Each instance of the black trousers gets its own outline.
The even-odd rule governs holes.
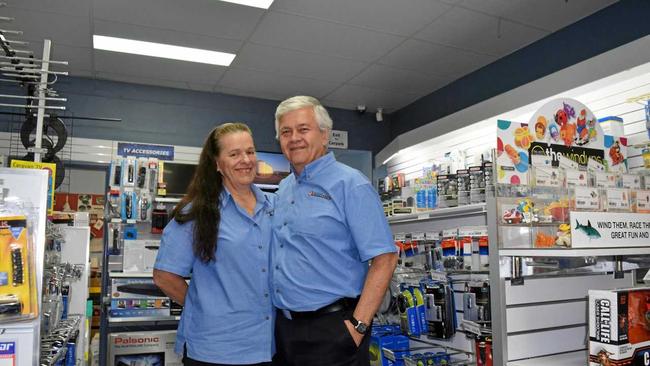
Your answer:
[[[185,346],[184,348],[183,357],[182,361],[184,366],[272,366],[271,362],[253,364],[239,365],[233,365],[219,364],[200,361],[192,359],[187,356],[187,350]]]
[[[370,339],[369,332],[365,335],[359,347],[358,347],[344,323],[349,314],[346,310],[324,314],[314,318],[289,320],[278,310],[276,319],[275,338],[277,351],[273,361],[273,366],[369,366],[369,343]]]

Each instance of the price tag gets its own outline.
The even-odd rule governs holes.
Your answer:
[[[568,169],[565,173],[567,184],[569,186],[576,186],[587,187],[588,185],[587,173],[583,171],[578,170]]]
[[[637,213],[650,213],[650,191],[648,190],[637,190],[636,195]]]
[[[630,210],[630,194],[628,189],[615,189],[611,188],[607,190],[607,208],[608,210],[612,209],[617,210]]]
[[[575,202],[576,209],[591,210],[596,210],[600,208],[600,197],[598,189],[594,188],[584,187],[575,187]]]
[[[429,214],[427,213],[423,213],[425,214],[419,214],[417,218],[419,220],[424,220],[429,218]]]

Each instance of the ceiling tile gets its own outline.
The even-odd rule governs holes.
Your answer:
[[[260,45],[256,45],[249,42],[244,47],[237,56],[232,66],[239,68],[246,68],[264,71],[276,72],[288,75],[340,82],[346,81],[364,69],[368,64],[364,62],[338,57],[315,54],[275,47]]]
[[[202,34],[210,36],[243,40],[249,36],[264,13],[262,9],[213,0],[136,0],[94,0],[94,19],[126,23],[190,33]]]
[[[498,57],[483,55],[465,51],[450,47],[442,46],[415,40],[408,40],[385,56],[378,61],[381,64],[412,70],[426,74],[438,76],[450,81],[458,78],[471,72],[496,60]]]
[[[176,45],[186,47],[198,48],[216,51],[235,53],[242,47],[243,41],[231,39],[226,39],[187,33],[174,30],[161,29],[137,25],[128,24],[99,20],[95,20],[94,25],[94,30],[95,34],[123,38]]]
[[[508,0],[464,0],[461,6],[467,8],[487,13],[491,15],[498,16],[551,31],[555,31],[581,19],[599,10],[616,2],[618,0],[547,0],[543,1],[535,0],[520,0],[515,2]]]
[[[139,76],[127,75],[113,73],[107,72],[96,72],[95,75],[96,78],[100,79],[137,84],[150,85],[157,86],[168,87],[180,89],[187,89],[187,85],[185,82],[143,77]]]
[[[50,64],[50,70],[57,71],[67,71],[74,76],[80,76],[79,74],[83,72],[90,72],[92,69],[92,54],[93,50],[89,48],[67,46],[67,45],[57,43],[53,43],[51,49],[50,59],[56,61],[68,61],[68,66],[62,65]],[[31,47],[34,52],[34,56],[39,59],[42,57],[42,47]],[[36,44],[39,42],[35,42],[32,44]]]
[[[9,40],[39,40],[38,43],[29,45],[31,49],[42,48],[42,39],[49,39],[56,43],[80,47],[91,47],[90,26],[90,21],[88,16],[54,15],[50,13],[13,8],[6,8],[2,10],[2,16],[8,16],[15,17],[14,21],[2,25],[2,27],[12,30],[20,30],[24,32],[22,36],[6,35]]]
[[[543,37],[549,33],[545,31],[504,20],[500,20],[496,17],[463,8],[456,7],[414,36],[415,38],[440,44],[453,46],[489,55],[504,56]]]
[[[89,17],[92,2],[85,0],[9,0],[7,7],[10,8],[15,8],[33,11],[46,12],[58,14],[81,16]]]
[[[339,56],[364,61],[373,61],[403,41],[402,37],[375,32],[344,25],[276,12],[270,12],[262,21],[251,38],[251,41],[255,43],[335,56]]]
[[[351,109],[360,104],[366,105],[369,111],[373,111],[378,107],[384,108],[384,113],[389,113],[406,105],[419,98],[419,94],[408,93],[404,92],[398,93],[390,92],[382,90],[346,84],[326,96],[323,100],[325,104],[329,103],[333,106],[335,102],[351,106],[345,109]]]
[[[124,75],[131,75],[139,77],[172,81],[198,83],[215,84],[224,73],[227,68],[219,66],[150,57],[120,53],[95,50],[94,53],[95,67],[95,71],[109,73]]]
[[[443,86],[451,80],[451,78],[436,77],[418,72],[405,70],[381,65],[373,65],[359,75],[348,82],[350,84],[396,92],[404,92],[415,93],[423,95],[427,94]]]
[[[273,100],[278,102],[286,98],[287,96],[283,94],[276,91],[269,91],[269,92],[257,90],[245,90],[218,85],[212,89],[215,92],[231,95],[241,96],[246,97],[252,97]]]
[[[451,6],[437,1],[425,0],[400,0],[398,4],[393,0],[357,0],[353,1],[345,0],[313,0],[309,1],[301,0],[275,0],[272,10],[281,10],[295,14],[299,14],[322,19],[371,29],[395,34],[409,36],[449,10]]]
[[[246,70],[230,68],[219,83],[219,86],[234,88],[246,91],[250,91],[252,96],[257,92],[263,93],[284,98],[296,95],[310,95],[319,98],[336,88],[340,84],[334,82],[311,79],[296,77],[290,77],[273,73]]]

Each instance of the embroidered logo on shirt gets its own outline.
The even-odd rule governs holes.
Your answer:
[[[309,194],[308,195],[312,197],[316,197],[328,200],[332,200],[331,196],[325,193],[311,191],[307,193]]]

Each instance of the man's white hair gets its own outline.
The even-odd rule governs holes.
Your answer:
[[[311,107],[313,108],[316,120],[321,131],[328,130],[328,138],[333,126],[333,122],[327,111],[317,98],[309,96],[295,96],[282,101],[277,108],[275,114],[275,121],[276,139],[279,139],[279,121],[283,115],[289,112],[307,107]]]

